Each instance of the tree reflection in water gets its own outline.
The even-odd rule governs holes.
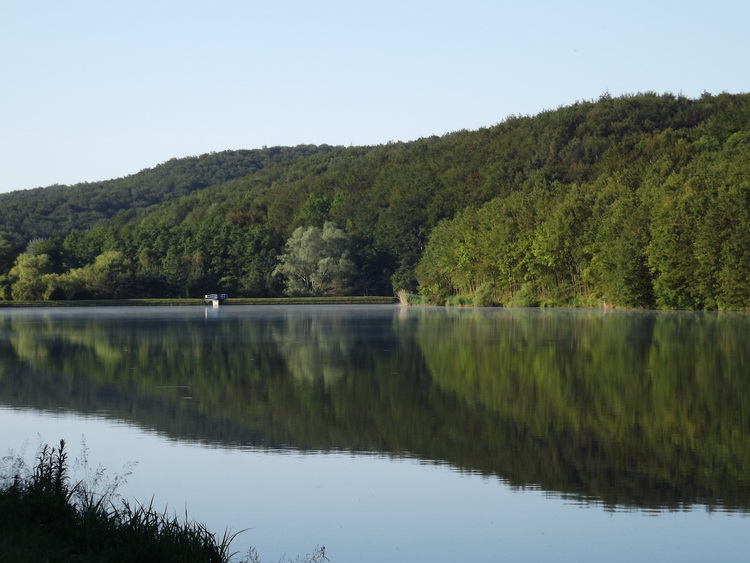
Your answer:
[[[610,505],[677,508],[695,503],[744,510],[750,509],[750,382],[742,368],[750,363],[743,337],[750,321],[745,315],[685,313],[407,308],[385,306],[227,307],[210,314],[199,308],[179,308],[6,311],[0,321],[0,401],[11,406],[101,412],[184,439],[220,444],[310,450],[369,451],[450,463],[458,469],[496,476],[516,486],[534,486]]]

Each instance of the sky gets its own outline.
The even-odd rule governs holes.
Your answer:
[[[62,184],[99,181],[126,176],[171,159],[223,150],[299,144],[374,145],[491,126],[513,115],[532,115],[580,101],[650,91],[697,98],[703,93],[750,92],[750,3],[745,0],[659,0],[622,2],[538,0],[391,1],[203,0],[0,0],[0,192]]]

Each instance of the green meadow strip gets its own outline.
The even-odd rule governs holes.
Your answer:
[[[5,307],[74,307],[133,306],[207,306],[202,298],[166,298],[162,299],[122,299],[35,301],[0,301],[0,308]],[[372,305],[381,304],[393,304],[397,302],[397,298],[384,296],[367,296],[363,297],[313,297],[257,298],[231,298],[221,307],[236,305],[279,305],[358,304]]]

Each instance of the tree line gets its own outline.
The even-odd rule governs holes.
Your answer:
[[[533,116],[513,116],[494,126],[399,143],[365,147],[303,147],[246,151],[224,166],[217,154],[164,164],[180,168],[180,182],[165,181],[143,172],[111,184],[56,187],[0,195],[0,295],[6,299],[73,299],[87,297],[159,297],[199,295],[215,288],[237,295],[268,296],[285,294],[390,294],[403,289],[434,303],[598,305],[695,309],[746,309],[750,304],[750,206],[748,176],[750,141],[750,94],[705,94],[696,100],[669,94],[648,93],[580,102]],[[303,254],[313,267],[312,277],[325,283],[294,285],[297,274],[288,270]],[[67,205],[63,222],[49,208],[52,201]],[[319,244],[326,225],[330,233],[335,244]],[[97,212],[109,193],[118,203]]]
[[[481,296],[483,300],[524,305],[555,304],[609,304],[622,307],[686,309],[748,309],[750,303],[750,134],[747,130],[748,108],[746,103],[731,122],[736,127],[717,129],[706,126],[682,130],[667,128],[630,144],[620,139],[599,158],[600,173],[567,183],[541,177],[524,183],[517,191],[477,207],[470,207],[435,226],[416,274],[425,297],[434,302],[443,302],[455,295]]]
[[[106,181],[75,184],[71,186],[59,185],[0,194],[0,225],[28,239],[65,236],[72,231],[86,231],[100,221],[109,219],[121,211],[132,217],[135,211],[171,201],[207,187],[251,174],[270,164],[329,150],[328,146],[299,145],[295,147],[275,147],[251,150],[230,150],[182,158],[174,158],[157,166],[126,177]]]

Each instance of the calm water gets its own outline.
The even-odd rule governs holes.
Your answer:
[[[671,561],[745,561],[750,548],[750,349],[750,319],[747,315],[546,310],[401,308],[394,306],[224,307],[218,310],[200,307],[0,310],[0,452],[24,452],[30,460],[40,442],[68,441],[73,457],[80,457],[84,440],[92,465],[103,465],[114,478],[136,462],[120,493],[204,521],[213,531],[248,529],[233,544],[241,553],[253,544],[266,562],[306,553],[322,543],[331,561]]]

